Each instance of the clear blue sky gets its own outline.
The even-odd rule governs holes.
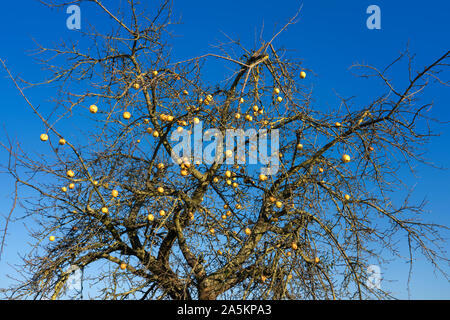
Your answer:
[[[364,102],[380,93],[365,82],[350,75],[348,68],[353,62],[365,62],[381,68],[387,65],[409,44],[410,51],[417,55],[416,66],[421,67],[429,63],[449,49],[450,24],[448,18],[450,2],[446,0],[412,1],[396,1],[388,0],[366,1],[307,0],[301,1],[286,0],[268,1],[255,0],[237,1],[175,0],[175,13],[184,23],[175,28],[177,36],[174,40],[174,53],[177,58],[183,59],[214,51],[211,46],[219,41],[226,41],[221,32],[238,39],[252,48],[264,24],[264,35],[267,40],[303,3],[299,21],[279,37],[275,45],[293,49],[290,53],[303,59],[305,67],[314,71],[315,75],[309,74],[306,84],[314,88],[314,98],[318,103],[331,108],[337,104],[335,92],[343,96],[357,96]],[[0,13],[1,40],[0,49],[0,58],[4,59],[14,74],[33,80],[42,79],[43,73],[30,54],[30,50],[35,49],[32,38],[48,46],[61,40],[78,39],[80,34],[65,27],[66,13],[62,10],[51,10],[33,0],[19,1],[3,1]],[[30,150],[39,150],[40,144],[36,138],[41,133],[42,127],[13,86],[4,71],[0,69],[0,78],[2,143],[6,141],[5,131],[12,137],[19,137],[24,147]],[[408,184],[415,185],[414,197],[419,201],[425,198],[429,201],[427,220],[450,226],[450,190],[448,186],[450,172],[419,166],[419,177],[407,177]],[[450,298],[450,285],[444,278],[435,274],[431,266],[420,260],[415,264],[411,287],[411,299]],[[9,283],[4,274],[13,270],[7,264],[17,262],[17,252],[27,252],[27,239],[22,222],[16,222],[9,230],[9,240],[0,264],[0,288]],[[439,125],[434,128],[442,135],[434,139],[428,147],[427,157],[440,166],[450,168],[450,125]],[[380,266],[384,276],[394,282],[382,282],[383,287],[390,288],[397,298],[408,298],[406,282],[409,267],[400,261],[387,265]],[[439,85],[426,92],[425,97],[436,102],[430,114],[444,121],[450,121],[450,90]],[[8,212],[11,204],[12,180],[5,175],[0,176],[0,214],[4,217]],[[381,30],[367,30],[366,25],[366,7],[376,3],[381,9]],[[108,27],[110,20],[92,13],[88,6],[82,6],[82,28],[90,24],[101,27]],[[51,105],[48,101],[54,93],[49,89],[29,92],[33,102],[50,111]],[[3,165],[7,160],[5,152],[0,151],[0,161]],[[221,77],[220,71],[213,69],[214,77]],[[401,82],[406,73],[394,77]],[[18,208],[15,215],[20,215],[22,208]],[[450,78],[447,71],[446,80]],[[448,265],[443,268],[449,271]]]

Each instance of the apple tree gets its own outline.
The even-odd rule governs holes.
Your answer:
[[[111,21],[111,32],[80,29],[85,39],[80,43],[62,43],[56,47],[38,46],[41,61],[47,68],[47,78],[40,83],[31,83],[15,78],[9,68],[3,64],[29,108],[42,124],[38,153],[24,149],[17,140],[1,141],[10,158],[3,166],[16,182],[16,202],[25,208],[25,218],[35,243],[20,268],[23,279],[2,293],[9,298],[54,299],[71,296],[68,287],[74,266],[83,271],[84,288],[90,287],[89,295],[98,299],[294,299],[385,298],[391,296],[382,288],[370,285],[369,264],[382,264],[386,253],[398,254],[399,245],[406,244],[410,255],[406,259],[412,263],[414,254],[422,255],[437,268],[447,261],[443,252],[439,226],[420,219],[425,204],[410,202],[408,196],[400,205],[391,198],[403,189],[401,168],[424,160],[420,148],[432,135],[426,111],[430,103],[418,100],[429,85],[449,85],[438,74],[448,63],[448,51],[421,69],[414,69],[412,56],[405,52],[388,67],[381,70],[369,65],[352,65],[359,76],[380,79],[384,86],[368,105],[353,105],[352,99],[342,98],[332,113],[315,105],[313,90],[304,84],[311,71],[299,59],[277,45],[278,33],[253,48],[245,48],[237,40],[219,44],[216,52],[180,60],[174,60],[170,43],[174,23],[170,1],[162,1],[159,7],[147,12],[133,0],[116,12],[98,0],[91,0],[91,4]],[[207,132],[212,130],[224,139],[228,132],[257,132],[243,137],[244,152],[235,145],[215,148],[214,161],[204,161],[204,157],[175,155],[181,140],[173,140],[174,134],[190,136],[201,124],[202,132],[201,151],[216,140],[206,141]],[[24,86],[56,87],[51,107],[38,107],[27,96]],[[226,67],[229,72],[218,82],[209,81],[207,62],[212,60]],[[391,81],[391,71],[400,61],[407,61],[406,85],[401,86]],[[271,172],[262,170],[260,142],[276,136],[269,144]],[[295,22],[296,14],[280,32]],[[53,3],[49,6],[64,7],[68,3]],[[200,143],[193,139],[192,148]]]

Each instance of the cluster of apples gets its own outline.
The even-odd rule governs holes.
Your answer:
[[[278,201],[275,197],[271,196],[268,199],[270,203],[276,204],[274,205],[278,208],[282,208],[283,206],[283,202],[279,200]]]
[[[187,159],[180,159],[178,160],[180,167],[180,174],[181,176],[185,176],[189,175],[189,171],[188,171],[191,166],[191,164],[189,160]]]
[[[225,178],[226,184],[235,188],[236,188],[239,186],[237,182],[236,183],[237,176],[236,178],[236,173],[229,170],[226,170],[225,173]],[[214,176],[213,181],[215,183],[219,182],[219,180],[216,176],[215,178]]]

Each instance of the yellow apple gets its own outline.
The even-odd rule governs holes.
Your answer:
[[[191,164],[190,163],[190,159],[189,161],[188,157],[184,157],[183,160],[183,166],[187,168],[190,168]]]
[[[101,209],[102,213],[107,214],[109,211],[107,207],[104,207]]]
[[[235,116],[236,119],[240,119],[241,115],[238,113],[236,113]]]
[[[120,265],[120,269],[125,270],[127,268],[127,264],[125,263],[121,263]]]
[[[61,145],[65,145],[66,144],[66,140],[63,138],[62,137],[59,141],[60,146]]]
[[[277,100],[278,102],[282,102],[283,98],[279,96],[278,95]]]
[[[158,71],[157,70],[153,70],[152,73],[153,76],[157,76],[158,75]]]
[[[306,72],[302,71],[300,73],[300,78],[303,79],[306,77]]]
[[[134,89],[138,90],[140,87],[139,83],[134,83],[133,86]]]
[[[266,181],[268,179],[266,175],[262,174],[259,175],[259,180],[264,181]]]
[[[343,154],[342,159],[343,162],[346,163],[350,162],[351,159],[349,155],[347,154]]]
[[[48,139],[48,135],[46,134],[41,134],[40,136],[40,140],[43,141],[47,141]]]
[[[159,193],[164,193],[164,188],[162,187],[158,187],[157,190]]]
[[[161,216],[165,216],[166,213],[165,210],[160,210],[159,213]]]
[[[279,94],[280,93],[280,89],[278,88],[274,88],[274,92],[275,94]]]
[[[149,126],[146,130],[147,133],[152,134],[153,130],[154,129],[150,127]]]
[[[55,237],[54,236],[50,236],[49,239],[49,240],[53,242],[55,239]]]
[[[257,105],[254,105],[252,108],[254,112],[258,112],[259,108]]]
[[[61,189],[64,193],[65,191],[66,193],[67,189],[66,187],[62,187]]]
[[[68,170],[66,173],[68,177],[73,177],[74,176],[74,172],[72,170]]]
[[[246,228],[245,231],[246,234],[249,235],[251,234],[251,229],[250,228]]]
[[[276,201],[275,205],[277,206],[275,207],[281,208],[283,205],[281,201]]]
[[[179,133],[180,133],[184,130],[183,127],[179,126],[176,131]]]
[[[345,196],[345,200],[349,201],[351,197],[349,196],[351,195],[345,194],[344,198]]]
[[[75,184],[74,183],[70,183],[69,185],[69,189],[74,189],[75,188]]]
[[[118,191],[114,189],[114,191],[113,189],[111,193],[114,198],[118,197],[119,193]]]
[[[154,215],[152,214],[148,214],[147,218],[150,222],[153,221],[154,221]]]
[[[90,112],[94,114],[97,113],[98,109],[99,108],[95,105],[91,105],[89,108]]]

